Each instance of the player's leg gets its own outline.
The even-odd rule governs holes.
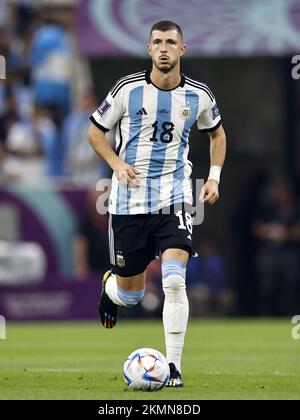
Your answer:
[[[153,257],[147,246],[147,241],[151,226],[147,227],[147,221],[144,216],[137,217],[133,215],[111,215],[109,222],[109,234],[111,270],[104,274],[102,285],[102,293],[98,309],[102,324],[107,328],[112,328],[117,323],[118,306],[134,307],[143,298],[145,287],[145,274],[147,266]]]
[[[171,208],[169,214],[165,213],[160,216],[160,221],[157,228],[154,233],[156,240],[157,247],[160,251],[162,263],[162,285],[165,297],[163,312],[163,322],[165,334],[166,350],[167,359],[170,364],[170,380],[167,386],[182,386],[181,371],[181,359],[189,312],[188,298],[186,292],[186,265],[189,257],[192,253],[192,235],[193,215],[194,211],[191,205],[185,203],[181,203]]]
[[[145,277],[146,271],[137,275],[127,277],[123,277],[115,274],[110,270],[103,279],[103,284],[102,293],[99,306],[99,313],[102,324],[106,328],[113,328],[117,322],[118,306],[129,307],[134,307],[143,299],[145,287]]]
[[[181,359],[187,325],[189,310],[188,300],[186,292],[186,284],[185,280],[186,274],[186,265],[189,257],[189,253],[182,249],[169,248],[164,251],[161,256],[162,264],[162,284],[165,297],[163,311],[163,322],[164,328],[167,360],[170,365],[170,379],[167,386],[176,387],[183,385],[181,377]]]

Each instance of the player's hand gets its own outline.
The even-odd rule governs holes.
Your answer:
[[[218,186],[218,182],[214,180],[208,180],[203,186],[201,190],[199,200],[202,204],[207,202],[211,205],[215,203],[219,198]]]
[[[137,178],[137,176],[140,172],[132,166],[120,159],[119,158],[117,162],[114,164],[112,169],[113,169],[120,183],[124,186],[128,187],[128,186],[136,188],[139,187],[139,182]]]

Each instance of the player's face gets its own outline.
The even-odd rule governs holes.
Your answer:
[[[153,63],[160,71],[164,73],[168,73],[179,63],[180,57],[184,54],[186,47],[176,29],[163,32],[164,31],[154,30],[152,33],[151,38],[148,44],[148,51],[152,59]]]

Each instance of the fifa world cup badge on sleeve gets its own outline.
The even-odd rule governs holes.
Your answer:
[[[217,105],[213,105],[215,106],[212,108],[212,115],[213,119],[217,118],[220,114],[219,110],[218,109]]]
[[[111,106],[111,104],[106,100],[104,100],[101,104],[97,111],[101,115],[99,116],[103,116],[103,115]]]

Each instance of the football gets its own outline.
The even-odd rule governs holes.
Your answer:
[[[162,389],[166,384],[169,378],[170,372],[168,362],[162,353],[157,350],[150,348],[141,348],[131,353],[125,361],[123,368],[123,375],[126,383],[130,389],[145,391],[156,391]]]

